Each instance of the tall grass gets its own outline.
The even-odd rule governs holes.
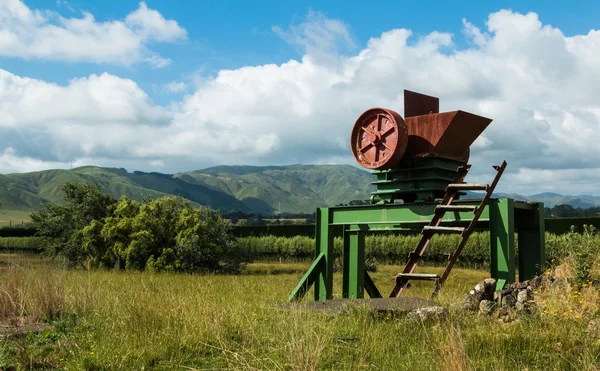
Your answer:
[[[65,303],[64,286],[64,272],[53,270],[45,270],[31,271],[21,268],[11,266],[0,270],[0,321],[14,325],[20,325],[28,323],[34,323],[54,318],[62,312]]]
[[[564,301],[565,292],[551,291],[540,293],[540,311],[530,315],[521,315],[516,322],[502,323],[485,316],[463,312],[460,304],[464,295],[476,282],[487,276],[486,272],[457,269],[438,298],[450,312],[445,320],[421,323],[408,322],[400,318],[378,316],[359,308],[347,314],[330,314],[287,308],[285,300],[303,273],[253,276],[192,275],[97,271],[67,271],[32,268],[2,272],[2,286],[19,305],[6,307],[11,316],[23,310],[53,319],[55,329],[19,340],[6,340],[0,354],[0,368],[54,367],[64,369],[230,369],[234,370],[401,369],[421,370],[440,369],[598,369],[599,338],[587,334],[587,323],[598,315],[597,296],[589,295],[570,304],[579,316],[554,316],[543,311]],[[390,277],[399,270],[399,266],[384,266],[372,276],[382,292],[389,292],[394,282]],[[419,282],[409,289],[407,296],[424,296],[430,293],[432,286]],[[49,291],[55,299],[52,311],[38,295]],[[341,292],[340,276],[336,275],[334,282],[336,295]],[[585,305],[595,305],[583,311]],[[437,268],[423,268],[428,272]]]

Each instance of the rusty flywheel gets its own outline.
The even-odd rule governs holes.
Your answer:
[[[375,170],[381,170],[393,168],[402,158],[406,150],[408,142],[408,133],[404,119],[396,112],[388,109],[380,108],[373,108],[364,112],[357,120],[353,128],[350,141],[352,153],[357,162],[363,167]]]

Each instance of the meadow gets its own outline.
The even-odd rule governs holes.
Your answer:
[[[478,282],[490,275],[484,270],[455,269],[437,300],[449,310],[445,319],[428,322],[408,322],[403,317],[379,316],[359,307],[347,314],[326,314],[288,306],[286,299],[310,263],[254,262],[240,275],[197,275],[165,273],[65,270],[37,254],[0,254],[0,315],[4,329],[11,324],[41,328],[39,332],[5,337],[0,348],[0,369],[40,369],[91,370],[114,369],[196,370],[217,369],[240,370],[346,370],[369,369],[375,370],[558,369],[592,370],[600,368],[600,333],[590,331],[590,321],[599,317],[599,292],[594,284],[579,288],[567,284],[536,295],[538,309],[530,314],[516,315],[514,321],[505,323],[492,317],[464,311],[461,304],[466,293]],[[402,267],[395,265],[380,265],[372,277],[382,292],[389,292],[394,282],[392,277]],[[573,277],[577,268],[574,258],[568,257],[551,269],[557,277]],[[432,287],[429,283],[417,283],[407,291],[406,296],[427,297]],[[341,293],[340,275],[335,275],[335,296]],[[420,272],[437,272],[440,268],[424,267]]]

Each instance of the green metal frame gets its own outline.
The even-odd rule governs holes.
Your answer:
[[[435,155],[427,155],[429,156],[406,157],[395,167],[391,169],[374,171],[373,173],[376,177],[376,180],[372,182],[378,189],[372,193],[372,201],[379,199],[378,204],[384,204],[393,203],[395,199],[402,199],[408,202],[424,202],[433,200],[444,196],[448,184],[453,182],[457,175],[457,168],[463,164],[464,160]]]
[[[365,290],[372,297],[382,297],[364,267],[365,234],[370,233],[392,231],[413,231],[418,233],[433,217],[436,203],[416,203],[322,208],[317,209],[316,218],[316,254],[314,262],[290,296],[290,301],[302,298],[314,284],[314,299],[318,301],[333,299],[333,249],[334,229],[343,226],[343,245],[342,298],[363,298]],[[544,204],[518,201],[508,198],[502,199],[490,199],[479,219],[478,228],[490,228],[490,276],[497,279],[497,289],[502,289],[506,284],[515,282],[516,274],[514,235],[517,231],[519,246],[519,275],[521,280],[528,279],[543,272],[545,259],[544,238]],[[473,216],[473,212],[447,212],[440,225],[459,225],[469,223]],[[459,200],[452,204],[478,205],[481,200]]]

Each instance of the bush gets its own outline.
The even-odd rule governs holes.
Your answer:
[[[97,185],[67,183],[64,188],[66,205],[51,205],[31,216],[38,227],[38,234],[43,238],[45,254],[63,259],[70,266],[80,265],[86,268],[108,268],[179,272],[201,272],[205,271],[238,272],[247,261],[247,255],[237,248],[229,223],[221,218],[221,214],[206,207],[198,209],[193,207],[182,197],[164,197],[140,203],[123,196],[118,202],[108,195],[103,194]]]

